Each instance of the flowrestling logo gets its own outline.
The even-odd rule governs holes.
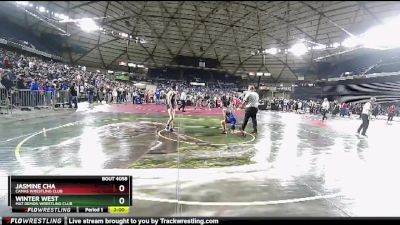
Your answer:
[[[11,217],[7,217],[3,219],[3,223],[6,224],[39,224],[37,225],[44,224],[49,224],[47,225],[54,224],[60,224],[60,225],[64,224],[64,218],[58,217],[51,218],[35,217],[36,218],[28,217],[24,218],[24,217],[19,218]]]
[[[122,218],[124,217],[116,218],[84,218],[68,217],[67,220],[67,224],[70,225],[84,224],[88,225],[93,224],[93,225],[97,224],[112,225],[167,225],[171,224],[176,225],[187,225],[191,224],[198,225],[216,225],[221,223],[218,219],[210,218]]]

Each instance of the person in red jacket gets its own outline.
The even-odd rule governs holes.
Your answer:
[[[387,122],[392,121],[393,121],[393,118],[396,111],[396,109],[395,105],[391,105],[388,110],[388,118]]]
[[[348,106],[344,101],[341,105],[340,112],[340,116],[343,117],[346,115],[348,115],[350,117],[348,110]]]

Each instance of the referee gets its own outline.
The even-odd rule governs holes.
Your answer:
[[[362,124],[360,126],[357,131],[357,136],[361,131],[361,135],[365,137],[367,137],[366,132],[369,126],[369,122],[371,118],[371,112],[376,99],[375,97],[371,97],[371,99],[367,102],[364,104],[361,116],[362,120]]]
[[[252,134],[257,134],[257,118],[256,118],[258,110],[259,99],[259,95],[255,91],[255,90],[254,86],[249,86],[248,91],[245,96],[243,100],[242,108],[246,105],[244,121],[242,125],[241,131],[244,137],[245,135],[245,129],[247,125],[249,118],[253,119],[252,120],[253,128]]]
[[[187,97],[185,90],[184,89],[181,93],[180,98],[181,102],[181,106],[177,109],[180,110],[182,109],[182,112],[186,112],[185,109],[186,105],[186,101]]]

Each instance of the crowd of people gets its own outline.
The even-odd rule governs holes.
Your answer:
[[[357,131],[358,135],[366,136],[366,132],[369,126],[369,122],[372,118],[376,119],[378,115],[387,115],[387,123],[393,121],[394,116],[399,116],[400,112],[398,107],[392,103],[380,104],[376,103],[376,97],[372,97],[364,103],[352,103],[340,102],[336,100],[330,102],[326,97],[322,100],[306,100],[296,99],[298,100],[290,99],[275,98],[268,102],[270,103],[272,109],[289,112],[294,112],[302,114],[306,113],[315,114],[322,114],[322,121],[329,119],[326,114],[330,113],[334,118],[338,115],[341,117],[351,117],[351,115],[358,115],[362,122]]]
[[[152,103],[161,104],[165,103],[166,95],[171,81],[165,81],[157,83],[153,82],[157,85],[157,90],[148,90],[135,87],[134,82],[118,81],[108,75],[95,72],[86,71],[84,67],[67,65],[61,62],[57,62],[40,57],[25,55],[28,53],[20,53],[0,48],[0,77],[2,87],[9,91],[10,93],[14,90],[28,90],[50,96],[50,100],[55,92],[67,92],[70,107],[74,106],[77,107],[77,102],[81,99],[88,100],[90,104],[96,101],[101,102],[121,104],[119,103]],[[238,104],[240,95],[228,88],[216,87],[215,85],[203,86],[195,86],[185,83],[179,83],[178,87],[181,94],[178,99],[186,103],[195,105],[199,108],[209,108],[218,107],[218,102],[224,96],[234,99],[236,104]],[[16,104],[18,103],[18,99],[13,99]]]
[[[283,111],[288,111],[292,112],[301,113],[320,114],[322,113],[324,100],[314,100],[292,99],[274,98],[268,102],[274,106],[276,110]],[[332,114],[332,116],[349,117],[352,115],[361,115],[363,108],[363,103],[347,103],[345,102],[341,103],[336,100],[333,101],[327,101],[328,107],[326,106],[328,112]],[[393,107],[396,109],[394,113],[395,116],[399,116],[400,112],[395,105],[389,104],[374,104],[372,111],[372,116],[376,117],[379,115],[388,115],[389,110],[393,111]]]
[[[82,99],[88,100],[89,103],[100,102],[119,104],[125,103],[140,104],[146,103],[167,104],[168,94],[171,90],[171,84],[175,81],[150,82],[156,89],[145,89],[136,87],[134,82],[119,81],[106,74],[87,71],[85,67],[73,66],[20,52],[10,51],[0,48],[0,87],[6,90],[10,93],[14,90],[28,90],[32,93],[42,93],[49,96],[50,101],[56,92],[62,92],[66,94],[70,107],[78,108],[78,102]],[[201,86],[195,86],[185,82],[180,82],[175,84],[177,99],[180,105],[177,109],[184,112],[187,105],[193,105],[195,109],[207,109],[223,107],[228,102],[232,108],[240,108],[245,96],[234,88],[221,87],[220,84],[205,84]],[[322,114],[322,120],[327,119],[327,112],[334,116],[349,117],[353,114],[362,116],[364,109],[361,103],[351,103],[323,100],[312,100],[292,99],[275,98],[267,101],[273,109],[283,111],[301,113]],[[388,115],[388,120],[392,120],[394,116],[399,116],[399,111],[395,105],[372,104],[371,115],[375,117],[379,115]],[[12,99],[12,102],[18,103],[18,99]]]

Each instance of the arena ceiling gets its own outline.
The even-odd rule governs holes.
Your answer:
[[[304,39],[308,41],[326,45],[342,41],[352,34],[360,34],[372,26],[382,23],[382,19],[397,16],[400,9],[400,2],[365,1],[204,1],[100,1],[48,1],[44,2],[35,2],[53,11],[66,14],[71,18],[102,17],[97,23],[102,27],[144,39],[143,43],[123,40],[98,32],[86,33],[74,24],[56,24],[72,34],[66,38],[67,45],[77,45],[87,50],[86,54],[78,54],[72,51],[63,56],[66,60],[77,64],[105,68],[111,68],[122,60],[131,61],[152,68],[174,65],[174,58],[178,55],[218,59],[221,64],[220,70],[239,75],[244,75],[250,72],[264,71],[272,74],[271,81],[280,82],[297,80],[298,76],[312,74],[315,67],[314,58],[337,53],[341,49],[322,50],[311,50],[306,54],[299,56],[284,53],[259,55],[253,54],[255,50],[274,48],[286,49]],[[10,2],[2,2],[1,12],[11,20],[35,31],[56,34],[60,32],[48,24],[28,15]]]

